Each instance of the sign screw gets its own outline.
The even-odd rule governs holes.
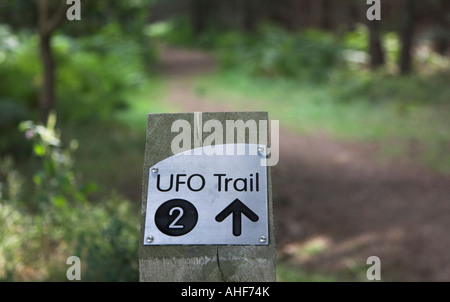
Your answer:
[[[262,243],[264,243],[268,240],[267,239],[265,236],[261,236],[259,240],[261,244]]]
[[[149,243],[153,242],[154,239],[153,236],[148,236],[146,239],[147,242]]]
[[[152,173],[156,173],[155,174],[159,172],[159,169],[156,167],[154,167],[151,169]]]
[[[257,150],[258,150],[258,154],[259,152],[262,156],[263,155],[264,149],[264,147],[263,146],[259,146]]]

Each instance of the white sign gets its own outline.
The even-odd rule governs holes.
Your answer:
[[[156,164],[149,169],[149,177],[144,237],[144,245],[269,245],[268,224],[267,178],[267,167],[261,164],[261,160],[265,158],[264,151],[266,146],[259,146],[251,144],[235,144],[231,146],[236,150],[231,156],[229,152],[214,152],[221,148],[230,148],[230,145],[225,145],[208,146],[186,151],[168,158]]]

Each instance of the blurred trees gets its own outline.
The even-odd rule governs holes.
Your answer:
[[[66,12],[72,6],[61,0],[22,0],[20,1],[0,1],[0,83],[0,156],[11,155],[16,159],[28,156],[30,152],[29,144],[18,130],[19,121],[28,120],[40,121],[43,125],[47,124],[49,113],[54,109],[60,123],[70,122],[103,121],[111,116],[112,112],[126,107],[125,96],[133,89],[147,81],[154,60],[155,48],[144,32],[151,6],[153,0],[117,1],[81,1],[81,21],[67,21]]]
[[[132,203],[110,192],[115,180],[105,176],[106,190],[100,193],[99,185],[83,181],[82,174],[78,174],[72,153],[78,146],[77,141],[70,141],[71,135],[90,138],[79,144],[84,153],[89,178],[96,173],[110,174],[114,170],[140,170],[130,167],[130,154],[140,154],[142,138],[128,139],[136,134],[126,131],[115,131],[123,126],[112,120],[113,113],[128,107],[137,89],[150,80],[148,73],[154,60],[155,46],[149,37],[147,23],[179,16],[181,20],[172,32],[175,39],[188,41],[192,46],[196,40],[218,51],[223,67],[238,67],[252,75],[263,75],[271,79],[291,77],[295,80],[283,82],[275,104],[289,109],[292,116],[297,120],[304,108],[291,91],[303,84],[313,96],[313,116],[319,111],[326,112],[321,127],[330,115],[334,115],[350,124],[348,116],[366,116],[366,111],[349,111],[360,100],[376,104],[386,99],[399,114],[417,113],[419,104],[431,101],[441,104],[448,100],[448,78],[436,74],[429,78],[395,77],[388,73],[366,72],[369,64],[373,70],[388,64],[394,56],[401,74],[413,73],[413,49],[417,40],[425,36],[439,54],[447,54],[449,49],[450,0],[398,0],[382,1],[382,21],[368,21],[366,17],[368,6],[365,0],[139,0],[126,1],[81,0],[81,21],[68,22],[65,18],[68,7],[65,0],[0,0],[0,208],[0,249],[6,252],[0,255],[0,275],[0,279],[14,280],[20,268],[39,272],[58,256],[75,252],[88,262],[90,276],[86,280],[136,280],[137,226],[135,213],[127,207]],[[448,127],[438,125],[420,135],[433,137],[448,162],[448,138],[442,134]],[[146,93],[143,107],[138,108],[139,120],[148,108],[150,97]],[[349,115],[337,110],[336,101],[346,102]],[[108,154],[113,160],[103,160],[110,169],[98,162]],[[115,162],[125,149],[124,164]],[[64,138],[58,128],[64,128],[69,134]],[[324,94],[332,109],[324,107]],[[263,82],[268,91],[274,91],[267,81]],[[415,120],[407,129],[418,128]],[[104,142],[107,137],[115,138],[108,144]],[[39,279],[50,279],[43,272]],[[289,93],[288,102],[280,103]],[[63,138],[69,142],[69,148],[65,147]]]
[[[55,33],[63,33],[69,36],[78,37],[95,35],[101,29],[109,24],[114,23],[120,24],[120,31],[126,36],[137,41],[141,46],[149,49],[141,53],[146,63],[150,64],[152,51],[143,32],[143,29],[148,17],[151,0],[139,0],[128,2],[116,1],[112,2],[100,1],[81,1],[82,21],[69,22],[66,18],[66,12],[72,6],[61,0],[23,0],[21,1],[0,1],[0,16],[1,20],[16,30],[26,30],[36,33],[39,38],[39,51],[42,70],[42,80],[39,90],[39,118],[43,124],[46,124],[50,111],[56,108],[57,90],[56,70],[58,61],[53,53],[52,38]]]
[[[137,281],[137,269],[138,225],[132,203],[115,190],[108,189],[100,193],[100,185],[83,179],[83,173],[92,180],[92,175],[81,170],[73,154],[80,144],[73,138],[75,129],[83,136],[96,136],[84,127],[95,130],[108,121],[108,132],[96,138],[95,149],[105,144],[97,139],[115,135],[112,124],[121,129],[125,126],[113,124],[113,113],[126,107],[130,92],[142,87],[149,79],[149,64],[153,59],[153,46],[143,32],[152,0],[116,1],[81,0],[81,21],[67,21],[66,12],[71,6],[64,0],[8,0],[0,3],[0,89],[0,280],[65,280],[65,259],[69,255],[77,254],[88,268],[82,280]],[[95,154],[89,153],[86,158],[95,158]],[[97,161],[94,169],[101,170]]]
[[[433,36],[435,50],[445,55],[450,39],[449,25],[450,15],[449,0],[418,1],[414,0],[401,0],[381,1],[382,17],[380,21],[368,21],[365,14],[371,5],[367,5],[364,0],[282,0],[278,1],[262,0],[232,0],[228,1],[212,0],[190,0],[188,7],[179,0],[157,1],[152,20],[160,20],[168,16],[179,15],[184,12],[188,14],[193,28],[193,34],[197,37],[209,29],[213,29],[217,31],[232,30],[247,32],[253,32],[256,27],[264,23],[271,23],[292,31],[308,28],[314,28],[332,32],[339,37],[344,32],[354,29],[358,23],[367,24],[370,32],[367,51],[371,57],[371,65],[374,69],[385,64],[385,56],[380,36],[385,32],[398,31],[402,47],[398,59],[398,66],[400,74],[405,74],[412,70],[412,61],[411,52],[415,39],[420,35]]]
[[[380,66],[384,65],[385,61],[385,56],[382,44],[380,32],[380,27],[377,21],[368,21],[369,35],[369,53],[371,60],[370,64],[372,69],[375,69]]]
[[[61,24],[65,18],[67,6],[65,1],[49,0],[38,0],[36,1],[27,0],[23,1],[14,1],[2,2],[0,5],[0,17],[15,28],[19,28],[34,29],[37,33],[39,37],[39,50],[43,72],[43,79],[39,96],[39,114],[41,122],[46,123],[49,114],[55,105],[55,62],[51,46],[51,39],[55,31]]]
[[[399,65],[400,73],[403,74],[409,73],[411,70],[411,50],[413,41],[414,27],[414,22],[415,0],[403,0],[402,10],[400,13],[400,20],[401,18],[400,26],[399,35],[402,47],[401,48],[401,52],[399,58]]]
[[[447,51],[450,43],[450,39],[448,33],[450,26],[450,1],[444,0],[435,1],[436,10],[437,10],[436,22],[434,32],[435,48],[438,53],[443,54]]]

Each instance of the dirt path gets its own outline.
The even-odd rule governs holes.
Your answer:
[[[364,279],[367,268],[366,259],[373,254],[381,259],[382,279],[388,281],[450,281],[450,178],[432,173],[424,168],[417,167],[406,160],[377,161],[377,145],[337,141],[324,135],[302,136],[283,128],[280,131],[280,161],[272,170],[273,178],[275,227],[279,259],[299,265],[302,269],[316,273],[335,274],[344,279]],[[167,80],[170,102],[187,112],[200,111],[235,111],[230,106],[200,98],[193,91],[192,79],[198,74],[215,70],[214,60],[204,53],[177,49],[165,49],[162,53],[162,68]],[[249,108],[239,108],[239,110],[254,109],[256,102],[250,102]]]

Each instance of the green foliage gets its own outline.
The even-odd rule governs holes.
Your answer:
[[[148,80],[145,59],[154,60],[151,47],[125,34],[118,23],[111,22],[92,35],[75,39],[60,34],[53,37],[52,46],[56,62],[57,112],[61,121],[83,121],[99,119],[103,121],[109,118],[113,112],[126,107],[125,96],[132,90],[137,88]],[[27,118],[33,118],[37,117],[39,88],[42,83],[41,66],[39,55],[37,35],[31,35],[25,32],[17,34],[13,33],[6,25],[0,25],[0,81],[4,84],[0,85],[0,99],[10,100],[21,105],[28,114]]]
[[[35,187],[33,194],[33,199],[27,202],[28,207],[34,207],[34,209],[41,207],[47,207],[49,202],[52,204],[64,202],[68,200],[75,202],[86,202],[86,197],[77,185],[74,173],[72,171],[73,162],[71,153],[76,149],[78,142],[72,141],[69,149],[66,150],[61,148],[61,142],[59,133],[55,130],[56,118],[55,114],[49,116],[47,128],[41,125],[37,125],[30,121],[21,123],[19,127],[21,131],[25,132],[25,136],[33,141],[32,148],[35,155],[40,159],[39,167],[32,177]]]
[[[343,38],[344,43],[346,47],[346,48],[361,51],[367,51],[369,46],[368,44],[369,40],[369,32],[367,26],[363,25],[364,24],[359,24],[354,31],[352,31],[346,32]]]
[[[58,93],[60,100],[59,112],[62,119],[76,121],[90,119],[107,120],[115,110],[122,109],[126,106],[125,96],[131,89],[135,89],[147,80],[143,59],[144,50],[139,43],[126,37],[122,32],[118,24],[113,23],[100,30],[97,34],[75,40],[62,36],[55,37],[54,46],[60,62],[58,73]]]
[[[298,33],[290,33],[286,31],[275,27],[265,26],[260,29],[256,35],[248,35],[238,32],[233,32],[225,34],[217,39],[215,46],[218,50],[222,66],[226,69],[239,67],[251,75],[273,77],[278,76],[292,78],[301,78],[316,81],[320,81],[326,79],[330,71],[341,63],[341,46],[333,38],[331,34],[313,30],[310,30]]]
[[[307,272],[300,269],[300,268],[281,260],[277,262],[277,281],[280,282],[334,282],[345,281],[330,275]]]
[[[0,200],[0,280],[13,281],[42,280],[65,281],[66,259],[73,255],[80,257],[82,265],[81,276],[83,281],[137,281],[138,277],[137,269],[138,225],[135,213],[130,210],[129,202],[113,197],[106,202],[95,205],[89,203],[72,205],[66,203],[64,199],[57,200],[43,212],[39,214],[32,214],[17,207],[6,200]]]
[[[36,39],[27,39],[25,33],[14,34],[8,26],[0,24],[0,81],[2,84],[0,86],[0,155],[12,154],[17,159],[22,159],[29,155],[29,145],[19,132],[17,127],[20,121],[34,117],[33,111],[37,106],[37,96],[38,92],[37,83],[39,79],[36,75],[39,69],[37,62],[36,57],[32,50],[36,48]]]
[[[450,94],[450,86],[447,84],[450,78],[450,73],[447,71],[436,72],[428,75],[421,75],[419,74],[400,77],[383,71],[375,72],[363,72],[355,73],[343,71],[334,74],[329,83],[330,88],[337,101],[347,102],[352,101],[356,101],[362,98],[366,99],[374,104],[383,103],[396,104],[400,112],[407,107],[428,104],[440,104],[448,102],[448,97]]]
[[[9,99],[0,99],[0,156],[8,154],[12,155],[17,159],[25,158],[29,153],[29,145],[21,133],[18,131],[17,126],[19,122],[30,117],[30,114],[24,105],[16,101]]]
[[[15,166],[10,158],[1,158],[0,166],[0,280],[65,280],[66,260],[71,254],[80,257],[82,264],[82,281],[137,281],[138,214],[131,211],[130,202],[114,195],[106,197],[93,203],[88,200],[92,192],[96,190],[94,183],[81,186],[74,175],[72,153],[76,146],[76,142],[72,142],[69,149],[62,148],[58,132],[55,128],[56,119],[52,114],[47,127],[28,122],[21,123],[21,129],[33,143],[33,152],[38,160],[36,169],[27,177],[23,176]],[[26,184],[33,184],[26,190]]]
[[[107,188],[102,189],[96,184],[91,182],[85,183],[74,162],[74,153],[79,143],[75,140],[61,140],[61,134],[55,127],[56,122],[55,115],[50,116],[48,126],[38,125],[30,120],[37,120],[39,91],[43,81],[38,35],[24,30],[12,30],[8,26],[0,24],[0,128],[0,280],[47,280],[66,281],[66,259],[73,254],[81,258],[83,281],[137,281],[138,214],[129,201]],[[101,124],[115,120],[116,113],[129,106],[134,113],[120,115],[121,122],[134,122],[139,107],[140,115],[150,112],[149,94],[144,96],[143,87],[147,90],[155,87],[148,84],[147,69],[154,60],[154,49],[142,31],[148,12],[149,0],[136,0],[106,4],[96,1],[83,4],[83,19],[92,13],[96,22],[79,22],[60,28],[52,38],[52,48],[56,65],[56,112],[61,123],[75,128],[80,125]],[[34,14],[35,4],[26,0],[26,4],[4,5],[9,12],[20,13],[29,3]],[[135,102],[133,93],[137,89],[142,95],[142,99]],[[91,140],[94,150],[99,142],[96,138]],[[35,21],[29,19],[30,29],[35,29]],[[93,170],[99,170],[94,158]],[[24,28],[19,21],[17,28]],[[85,10],[86,6],[95,10]],[[77,134],[85,136],[83,132]]]
[[[158,0],[132,0],[130,1],[81,1],[82,20],[87,22],[64,22],[62,28],[65,33],[75,36],[88,36],[95,32],[100,28],[107,26],[113,20],[119,24],[126,36],[135,40],[139,40],[143,35],[142,30],[147,21],[150,10],[150,6]]]
[[[37,38],[34,36],[31,37],[23,32],[17,34],[13,33],[8,26],[0,24],[0,80],[2,84],[0,87],[0,98],[5,98],[22,104],[31,109],[37,108],[37,100],[40,65],[38,61],[37,42]]]
[[[328,82],[324,83],[301,82],[283,78],[249,78],[246,73],[237,71],[221,72],[215,76],[210,76],[197,80],[197,90],[202,90],[209,99],[225,99],[241,110],[265,109],[271,113],[272,119],[278,119],[282,124],[303,133],[325,132],[334,137],[341,139],[376,141],[387,154],[395,151],[396,155],[416,153],[415,158],[419,163],[424,163],[436,170],[446,172],[450,171],[450,164],[448,155],[450,138],[450,120],[448,116],[450,105],[448,101],[450,75],[447,71],[429,75],[413,75],[406,77],[390,75],[382,71],[378,73],[361,72],[355,73],[346,70],[333,73]],[[398,152],[392,149],[398,147]]]
[[[144,31],[146,35],[154,39],[161,39],[168,43],[172,45],[185,46],[190,46],[195,43],[195,39],[193,31],[190,22],[189,18],[185,17],[181,17],[179,18],[175,18],[170,20],[160,21],[146,26]]]
[[[75,248],[74,253],[79,256],[86,263],[86,268],[82,278],[86,281],[138,281],[138,242],[139,232],[138,215],[130,210],[130,201],[125,201],[117,197],[111,196],[107,203],[94,206],[84,206],[74,210],[70,209],[65,212],[66,216],[62,218],[61,223],[67,223],[69,221],[74,229],[70,232],[75,243]]]
[[[160,22],[147,27],[146,33],[153,38],[160,39],[172,45],[193,46],[212,50],[217,53],[222,68],[227,70],[237,68],[243,70],[251,76],[298,78],[306,80],[319,81],[327,79],[329,72],[342,63],[342,45],[335,39],[331,33],[315,30],[306,30],[298,33],[290,32],[276,26],[266,25],[260,26],[256,33],[248,33],[241,31],[221,31],[212,27],[208,28],[198,36],[194,35],[191,23],[188,18],[175,18],[168,21]]]
[[[36,241],[37,237],[36,225],[31,217],[24,214],[16,209],[12,205],[6,204],[1,199],[0,208],[0,280],[5,281],[11,281],[15,279],[17,271],[23,274],[24,266],[29,266],[41,256],[41,255],[34,253],[36,250],[31,242]]]
[[[254,35],[232,32],[216,36],[212,44],[219,53],[223,69],[217,76],[200,80],[196,90],[207,94],[223,95],[241,108],[250,99],[260,100],[254,108],[265,108],[288,126],[302,132],[324,131],[338,138],[378,141],[387,153],[412,153],[408,149],[414,146],[415,159],[439,171],[450,171],[449,150],[450,133],[446,131],[450,126],[448,117],[450,88],[449,60],[435,53],[425,45],[420,45],[420,52],[414,57],[418,72],[407,76],[396,76],[400,43],[396,33],[383,33],[382,38],[386,56],[386,66],[376,71],[368,70],[368,50],[369,32],[366,26],[360,24],[355,31],[343,34],[338,44],[329,34],[318,31],[306,31],[294,33],[271,27],[263,27]],[[393,146],[392,141],[396,141],[397,152]]]

